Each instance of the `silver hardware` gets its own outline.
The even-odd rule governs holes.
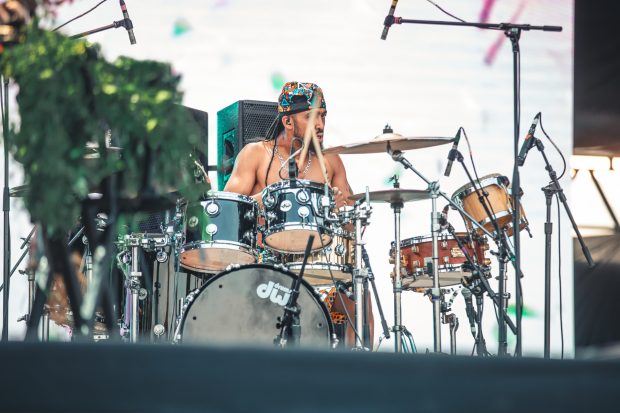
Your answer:
[[[218,214],[220,210],[220,208],[218,204],[214,202],[210,202],[210,203],[206,205],[205,209],[208,215],[209,215],[213,216]]]
[[[280,210],[283,212],[287,212],[291,210],[292,208],[292,202],[288,200],[283,200],[280,205]]]
[[[307,217],[310,215],[310,211],[308,207],[306,206],[300,206],[298,210],[298,214],[302,219]]]
[[[207,225],[206,230],[207,234],[211,235],[211,236],[217,233],[218,229],[217,225],[213,223]]]

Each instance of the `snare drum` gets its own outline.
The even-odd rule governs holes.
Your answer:
[[[351,280],[352,268],[354,264],[354,236],[346,231],[337,230],[334,233],[331,245],[325,248],[311,254],[308,258],[303,277],[310,285],[327,285],[339,280]],[[282,254],[282,261],[287,268],[294,272],[298,273],[301,268],[303,260],[303,254]]]
[[[319,183],[306,180],[298,180],[294,179],[277,182],[265,188],[262,193],[262,199],[264,207],[265,227],[263,233],[263,241],[266,246],[277,251],[287,253],[303,253],[310,235],[316,236],[311,249],[315,251],[330,244],[332,240],[331,230],[325,219],[322,204],[324,200],[324,185]],[[331,208],[332,193],[330,189],[327,201]]]
[[[199,272],[221,271],[231,264],[245,264],[254,263],[256,259],[256,243],[258,204],[253,198],[235,193],[209,191],[202,201],[187,203],[184,216],[185,242],[180,251],[180,262],[182,266],[188,269]]]
[[[403,277],[403,288],[407,289],[416,288],[429,288],[433,286],[432,263],[432,236],[421,236],[406,239],[401,241],[401,264],[406,273]],[[469,276],[471,272],[464,270],[462,265],[467,262],[465,255],[452,235],[448,234],[441,234],[438,236],[439,280],[440,288],[452,285],[459,284],[464,276]],[[480,264],[489,266],[490,260],[485,257],[485,251],[490,248],[485,238],[471,242],[467,233],[456,233],[458,237],[467,249],[467,253]],[[391,262],[394,262],[395,252],[394,241],[390,251]]]
[[[185,343],[219,345],[244,345],[274,347],[274,339],[280,331],[278,324],[284,313],[284,308],[290,300],[292,284],[297,275],[280,267],[257,264],[253,264],[220,273],[186,298],[181,322],[175,340]],[[302,310],[300,314],[301,335],[299,346],[306,348],[330,348],[334,331],[329,312],[319,296],[308,283],[302,280],[298,300],[299,305]]]
[[[513,234],[512,215],[513,210],[511,197],[508,190],[509,186],[509,182],[508,178],[499,174],[492,174],[481,177],[479,181],[476,181],[477,186],[487,193],[489,207],[500,229],[505,231],[508,236]],[[481,225],[490,232],[494,232],[494,227],[482,204],[480,203],[474,187],[469,183],[460,188],[452,194],[452,199],[461,205],[463,209],[477,221]],[[520,231],[528,227],[528,222],[523,208],[520,202]],[[471,229],[472,224],[466,221],[466,225]]]

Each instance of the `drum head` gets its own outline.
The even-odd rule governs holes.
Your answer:
[[[180,339],[184,343],[218,345],[242,345],[274,347],[273,340],[280,331],[276,326],[284,313],[284,308],[290,297],[290,288],[296,275],[288,271],[270,266],[255,264],[221,273],[203,286],[183,316]],[[333,329],[327,309],[313,290],[306,282],[302,281],[298,303],[301,308],[300,318],[301,328],[300,347],[330,349],[331,335]]]

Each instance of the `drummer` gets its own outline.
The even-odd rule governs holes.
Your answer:
[[[238,154],[232,174],[223,191],[249,195],[261,203],[261,191],[267,186],[288,178],[288,159],[295,140],[295,150],[300,148],[307,127],[313,127],[322,147],[326,113],[326,105],[321,88],[314,83],[292,82],[285,83],[278,99],[278,116],[264,140],[247,144]],[[332,187],[337,208],[352,204],[348,199],[352,194],[343,163],[339,156],[335,154],[324,155],[328,177]],[[302,166],[299,162],[299,153],[296,158],[298,178],[323,183],[324,178],[313,144],[308,147],[308,155]],[[315,98],[320,100],[318,112],[313,125],[309,125],[311,104]]]
[[[321,88],[317,84],[291,81],[285,84],[278,99],[278,115],[264,140],[246,145],[238,154],[232,174],[223,191],[238,193],[251,196],[260,203],[262,199],[261,193],[264,188],[272,184],[289,178],[288,159],[295,141],[295,150],[299,149],[308,126],[314,129],[322,148],[326,114],[326,105]],[[331,184],[337,208],[353,204],[348,199],[352,194],[343,163],[337,154],[328,154],[324,156],[328,178]],[[307,159],[302,166],[299,161],[299,153],[296,158],[298,178],[323,183],[324,177],[313,145],[310,144]],[[332,296],[330,308],[332,318],[336,322],[335,316],[347,313],[353,318],[354,303],[341,293],[340,299],[333,299],[334,288],[318,292],[325,296]],[[356,341],[353,330],[348,323],[345,334],[345,346],[353,347]],[[315,98],[318,100],[318,113],[313,124],[309,124],[311,106]],[[372,307],[369,312],[369,321],[372,340],[374,329]]]

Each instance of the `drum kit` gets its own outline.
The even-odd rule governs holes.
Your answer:
[[[251,197],[230,192],[208,191],[195,201],[180,198],[158,223],[159,231],[133,232],[116,236],[116,265],[123,275],[119,327],[121,339],[129,342],[158,341],[195,344],[272,346],[285,344],[305,347],[371,349],[369,292],[372,287],[385,339],[394,334],[395,352],[413,350],[413,339],[402,322],[401,294],[404,290],[427,294],[433,305],[434,351],[441,352],[441,324],[450,324],[451,354],[456,352],[455,334],[459,320],[449,311],[460,288],[470,304],[472,293],[477,297],[478,311],[468,308],[468,316],[480,355],[486,351],[482,332],[473,325],[481,323],[482,296],[487,293],[497,306],[502,319],[513,327],[505,313],[508,296],[505,292],[505,269],[511,254],[508,237],[514,232],[511,223],[512,207],[507,177],[495,174],[472,180],[449,196],[439,190],[439,185],[423,176],[404,157],[402,151],[429,147],[454,142],[453,138],[423,137],[403,137],[386,128],[383,134],[367,142],[324,149],[322,153],[365,154],[384,152],[420,177],[427,185],[427,189],[403,189],[395,175],[392,189],[360,193],[350,196],[353,205],[336,209],[332,190],[327,184],[294,178],[273,183],[262,190],[262,205]],[[389,251],[389,260],[393,265],[394,325],[390,328],[385,320],[362,237],[365,227],[369,225],[374,203],[389,203],[394,215],[394,240]],[[404,204],[431,199],[431,235],[401,237],[400,215]],[[46,314],[58,324],[71,327],[71,311],[59,292],[48,301]],[[490,239],[497,244],[500,264],[500,293],[496,294],[489,284],[491,261],[486,255]],[[166,263],[170,269],[168,286],[163,305],[160,279],[150,276],[154,267]],[[464,220],[466,231],[456,233],[446,218],[449,208],[457,211]],[[112,332],[102,332],[102,312],[95,311],[98,317],[94,333],[98,339],[111,337]],[[91,263],[78,268],[83,275],[92,268],[92,254],[87,245],[81,261]],[[290,319],[294,320],[288,336],[283,339],[277,334]],[[175,280],[185,274],[192,275],[184,288],[178,288]],[[448,204],[441,213],[437,208],[437,198],[445,198]],[[158,312],[160,306],[166,306],[166,318],[149,316]],[[529,228],[521,206],[520,230]],[[345,342],[347,327],[354,332],[354,342]],[[335,301],[340,301],[342,314],[331,310]],[[84,276],[87,291],[93,277]]]

